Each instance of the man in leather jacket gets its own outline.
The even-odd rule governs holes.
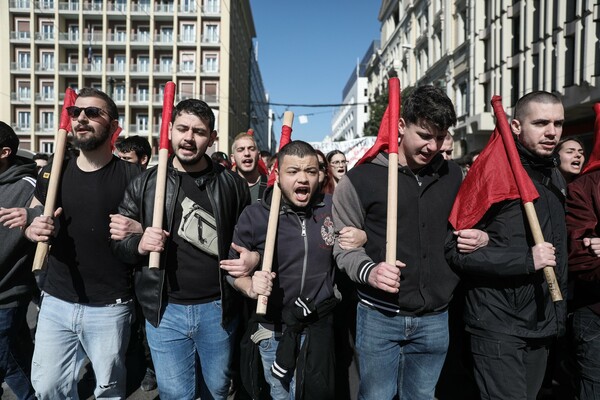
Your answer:
[[[564,110],[560,99],[552,93],[537,91],[523,96],[516,104],[511,128],[516,138],[516,146],[524,168],[540,194],[534,205],[546,243],[534,244],[520,200],[508,200],[495,204],[475,227],[486,231],[489,237],[488,245],[469,254],[460,254],[452,241],[447,244],[447,259],[460,273],[466,287],[466,304],[464,314],[466,329],[470,333],[475,379],[482,399],[535,399],[542,384],[550,345],[553,338],[564,333],[566,313],[565,300],[553,304],[542,270],[546,266],[554,267],[557,279],[564,298],[566,298],[567,264],[567,244],[564,205],[565,183],[556,166],[553,151],[561,137],[564,118]]]
[[[200,397],[205,398],[226,399],[230,382],[230,368],[236,328],[238,323],[237,309],[238,295],[225,281],[226,273],[219,268],[219,260],[227,257],[235,224],[244,207],[251,202],[247,183],[235,174],[214,163],[205,153],[217,137],[214,127],[215,116],[208,105],[200,100],[190,99],[179,103],[173,111],[170,138],[174,155],[169,161],[165,202],[165,229],[151,227],[157,171],[155,167],[145,172],[129,186],[119,209],[120,214],[140,221],[145,233],[132,235],[112,244],[117,255],[125,261],[136,265],[135,290],[146,320],[147,336],[156,370],[160,399],[196,399],[196,353],[200,361]],[[154,251],[161,251],[161,266],[157,269],[147,268],[148,254]]]

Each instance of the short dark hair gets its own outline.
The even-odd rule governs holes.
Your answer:
[[[457,121],[456,115],[453,103],[444,91],[438,87],[430,86],[420,86],[415,88],[403,102],[402,107],[402,117],[407,125],[419,123],[419,121],[426,121],[430,123],[440,130],[444,131],[455,125]]]
[[[48,161],[49,159],[49,155],[44,153],[35,153],[37,154],[33,155],[32,160],[43,160]]]
[[[271,153],[269,151],[265,150],[261,150],[260,152],[260,156],[263,157],[271,157]]]
[[[212,110],[208,104],[203,101],[196,99],[187,99],[178,103],[174,108],[171,120],[172,124],[175,120],[175,118],[183,113],[187,113],[195,115],[203,121],[208,124],[209,129],[211,132],[214,130],[215,120],[215,116]]]
[[[303,158],[307,156],[314,156],[318,160],[316,151],[311,145],[306,142],[298,140],[294,140],[296,141],[291,141],[282,148],[277,154],[277,159],[278,165],[281,165],[284,157],[287,156],[295,156]]]
[[[330,163],[332,158],[337,154],[340,154],[344,156],[345,158],[345,154],[341,151],[336,149],[337,150],[333,150],[326,154],[326,160],[329,164]]]
[[[556,146],[554,150],[554,151],[557,155],[558,153],[564,145],[565,143],[569,141],[573,141],[579,144],[585,152],[585,147],[582,140],[576,137],[567,137],[561,139]]]
[[[556,95],[552,93],[545,91],[535,91],[524,95],[519,99],[515,105],[514,110],[513,118],[520,121],[528,107],[531,102],[541,103],[546,104],[562,104],[561,99]]]
[[[116,147],[118,151],[123,152],[129,152],[134,151],[139,159],[140,158],[145,155],[148,159],[150,161],[152,154],[152,149],[147,139],[140,136],[136,135],[134,136],[130,136],[121,140],[116,143]]]
[[[106,103],[108,109],[107,111],[109,115],[112,120],[118,120],[119,116],[118,109],[115,103],[110,96],[103,92],[97,89],[93,88],[86,88],[79,89],[78,97],[84,98],[85,97],[93,97],[101,99]]]
[[[7,147],[11,149],[11,153],[8,158],[9,162],[10,161],[14,160],[16,156],[20,141],[14,130],[7,124],[1,121],[0,122],[0,148]]]

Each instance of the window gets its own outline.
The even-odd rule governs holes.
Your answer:
[[[17,20],[16,23],[17,28],[16,37],[18,39],[26,39],[30,38],[30,24],[29,20]],[[29,5],[27,5],[27,8],[29,8]]]
[[[29,101],[31,98],[31,86],[29,81],[19,81],[17,84],[17,93],[16,93],[18,102],[19,101]]]
[[[54,112],[50,111],[42,111],[41,114],[41,122],[40,126],[42,131],[52,130],[54,126]]]
[[[182,31],[181,40],[184,42],[194,42],[196,38],[195,35],[195,24],[183,24],[182,27]]]
[[[18,51],[17,54],[17,59],[18,69],[23,70],[27,70],[31,68],[31,61],[30,52],[28,51]]]
[[[119,25],[114,27],[114,41],[119,42],[125,42],[126,40],[126,27],[122,25]]]
[[[219,40],[219,25],[217,24],[206,24],[205,27],[205,32],[204,41],[206,42],[213,43],[217,43]]]
[[[68,28],[68,40],[73,41],[78,41],[79,39],[79,26],[76,24],[70,24]]]
[[[140,102],[148,102],[149,100],[149,89],[148,85],[138,85],[137,90],[138,98]]]
[[[50,101],[54,100],[54,83],[49,81],[42,81],[41,84],[41,96],[42,100]]]
[[[208,13],[219,13],[220,9],[219,8],[219,0],[205,0],[204,7],[204,11]]]
[[[204,98],[206,102],[216,102],[217,100],[218,91],[218,87],[216,82],[207,82],[205,83],[204,84]]]
[[[208,53],[204,55],[204,72],[218,72],[218,55],[214,53]]]
[[[170,43],[168,42],[173,42],[173,28],[171,27],[162,27],[160,31],[160,41]]]
[[[46,40],[53,40],[54,38],[54,24],[51,22],[42,22],[41,29],[41,36],[40,34],[41,39]]]
[[[195,70],[195,54],[193,53],[183,53],[182,55],[181,70],[183,72],[194,72]]]
[[[116,84],[114,88],[114,94],[113,92],[114,100],[118,102],[122,102],[125,101],[126,92],[125,91],[125,85],[123,84]]]
[[[181,82],[179,92],[182,98],[183,99],[192,98],[194,95],[194,83],[192,82]]]
[[[181,0],[181,7],[180,11],[185,12],[195,12],[196,10],[196,0]]]
[[[41,60],[40,69],[43,71],[54,71],[54,52],[42,52],[41,55]]]
[[[98,71],[98,72],[102,71],[102,65],[103,63],[102,56],[98,55],[93,55],[92,58],[92,70],[94,71]]]
[[[54,153],[54,142],[52,141],[40,141],[41,152],[46,154],[50,154]]]
[[[118,72],[125,72],[125,69],[126,59],[125,55],[115,55],[114,59],[114,63],[115,71]]]
[[[30,111],[18,111],[17,114],[17,123],[18,129],[30,129],[31,127],[31,115]]]
[[[150,69],[149,66],[150,63],[148,55],[144,55],[142,56],[138,56],[137,62],[138,66],[137,72],[149,72]]]
[[[149,42],[150,40],[150,31],[148,26],[141,26],[139,27],[138,28],[138,33],[139,41],[144,42]]]
[[[172,67],[173,59],[174,58],[170,57],[161,56],[160,61],[160,72],[169,73],[173,72],[172,71]]]
[[[146,114],[138,114],[136,118],[136,124],[138,133],[139,132],[148,132],[148,115]]]

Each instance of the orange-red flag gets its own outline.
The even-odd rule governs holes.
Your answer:
[[[74,105],[77,95],[74,90],[69,87],[65,92],[65,96],[61,113],[59,124],[59,129],[63,129],[69,132],[72,130],[71,123],[71,119],[67,112],[67,108]]]
[[[280,150],[287,144],[291,141],[292,128],[288,126],[282,124],[282,131],[280,139],[280,143],[279,148]],[[273,186],[276,180],[276,176],[275,171],[277,169],[278,165],[277,161],[274,162],[273,168],[268,180],[268,186]]]
[[[470,169],[457,194],[449,219],[453,227],[458,230],[471,228],[480,220],[493,204],[506,200],[512,200],[521,198],[523,202],[531,202],[540,196],[533,183],[522,166],[506,116],[502,106],[500,96],[493,96],[492,104],[496,118],[496,127],[488,143]]]
[[[595,134],[594,139],[594,146],[592,151],[588,162],[584,169],[582,170],[582,174],[584,174],[595,170],[600,169],[600,103],[595,103],[593,107],[596,115],[594,129]]]
[[[390,79],[388,83],[389,91],[388,106],[385,111],[381,121],[376,141],[374,145],[369,149],[365,153],[359,161],[354,165],[359,165],[373,160],[379,152],[383,151],[387,153],[391,152],[398,153],[398,137],[397,133],[398,125],[398,121],[400,113],[400,103],[401,95],[399,79],[395,77]],[[393,136],[391,139],[392,144],[390,147],[390,137]]]

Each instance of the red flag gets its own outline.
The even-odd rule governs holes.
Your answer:
[[[171,121],[173,111],[175,90],[175,83],[169,80],[165,85],[163,96],[163,105],[161,125],[160,134],[159,145],[159,149],[166,149],[170,151],[170,143],[168,135],[169,131],[169,125]]]
[[[595,103],[593,107],[596,115],[594,129],[594,146],[592,151],[588,162],[584,169],[582,170],[581,175],[595,170],[600,169],[600,103]]]
[[[291,141],[292,128],[288,126],[282,124],[282,131],[280,139],[280,143],[279,148],[280,150],[287,144]],[[277,169],[278,165],[277,161],[274,162],[273,168],[268,180],[268,186],[273,186],[276,180],[276,176],[275,171]]]
[[[67,112],[67,108],[74,105],[77,95],[74,90],[69,87],[66,89],[65,94],[59,125],[59,129],[63,129],[69,132],[72,130],[71,123],[71,119]]]
[[[524,203],[531,202],[540,196],[523,167],[514,143],[514,139],[503,109],[500,96],[493,96],[492,104],[496,118],[496,127],[488,143],[470,169],[457,194],[449,219],[453,227],[458,230],[471,228],[480,220],[493,204],[506,200],[512,200],[521,198]]]
[[[398,138],[397,134],[398,120],[400,113],[400,96],[401,96],[399,80],[398,78],[391,78],[388,83],[390,94],[389,92],[388,106],[385,111],[381,121],[377,137],[375,144],[371,147],[355,165],[359,165],[371,161],[382,151],[396,153],[398,152]],[[395,138],[391,141],[394,143],[390,146],[390,134],[395,133]]]
[[[115,145],[116,142],[119,136],[122,131],[122,129],[119,125],[113,134],[112,133],[111,142],[111,147],[112,151],[114,151],[116,146]]]

